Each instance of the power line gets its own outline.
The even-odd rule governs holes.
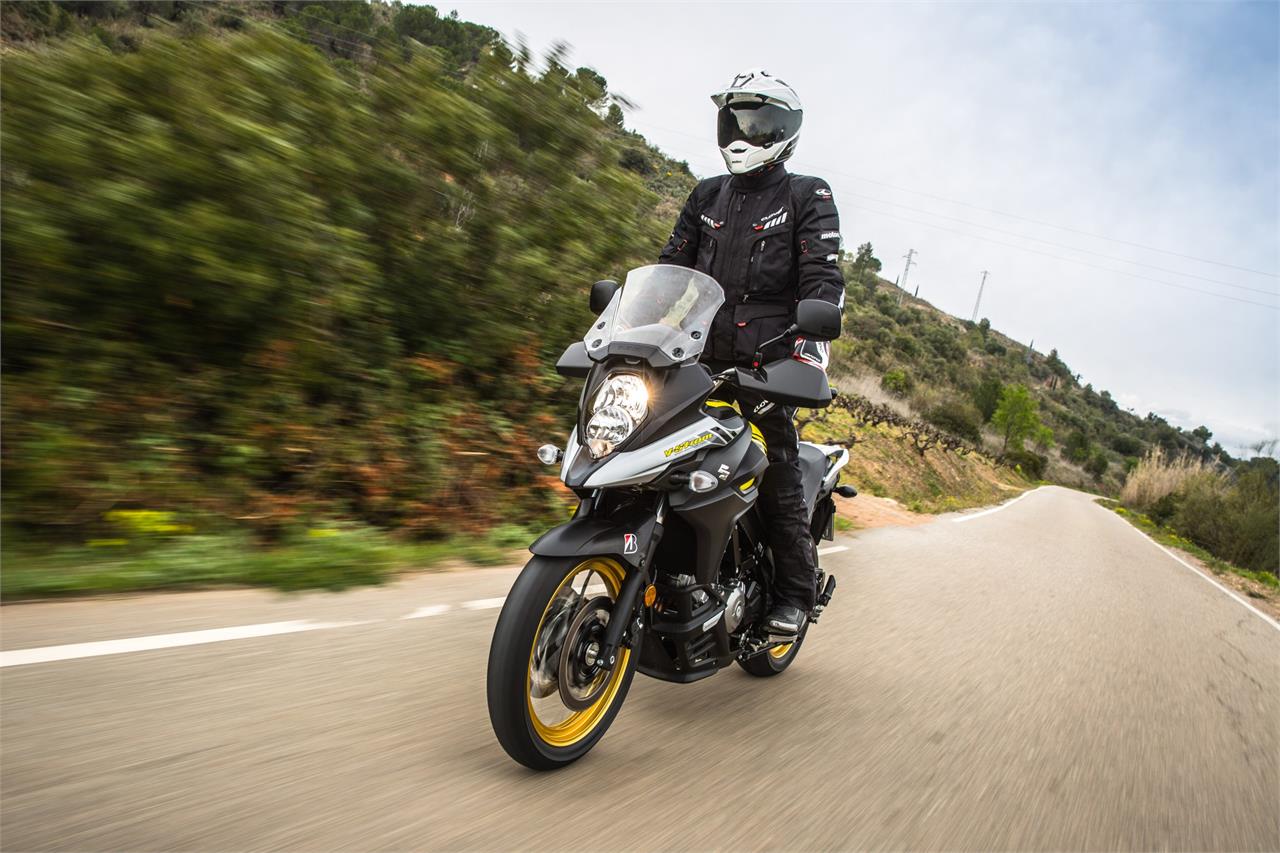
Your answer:
[[[845,206],[967,237],[1022,251],[1076,264],[1105,272],[1151,282],[1164,286],[1199,293],[1233,301],[1280,310],[1277,306],[1232,296],[1205,289],[1169,282],[1121,270],[1114,269],[1090,263],[1086,261],[1045,252],[942,226],[855,204],[849,204]],[[1233,285],[1228,285],[1270,296],[1280,295],[1267,291]]]
[[[1144,244],[1098,234],[1067,226],[986,207],[850,173],[844,172],[807,160],[799,160],[828,173],[905,192],[993,214],[1082,235],[1197,262],[1214,265],[1273,278],[1280,278],[1280,274],[1268,272],[1185,254]],[[682,131],[650,124],[651,129],[682,135],[709,144],[713,144],[707,138]]]
[[[1009,218],[1017,219],[1041,226],[1053,228],[1094,238],[1207,264],[1214,265],[1272,278],[1280,278],[1280,274],[1263,271],[1209,259],[1201,258],[1169,250],[1086,231],[1033,218],[1006,212],[884,182],[845,173],[819,166],[829,173],[842,175],[851,179],[880,185],[901,191],[934,199]]]
[[[1148,281],[1160,285],[1203,294],[1251,305],[1255,305],[1275,310],[1280,310],[1280,306],[1240,298],[1216,292],[1160,280],[1124,271],[1111,269],[1087,262],[1008,243],[926,222],[912,219],[858,205],[849,205],[853,208],[915,224],[940,230],[1029,253],[1077,264],[1110,273]]]
[[[1043,239],[935,212],[850,191],[849,195],[934,217],[944,219],[1014,237],[1110,260],[1129,264],[1161,272],[1200,280],[1233,288],[1277,297],[1280,293],[1274,291],[1250,287],[1194,274],[1152,265],[1086,249]]]

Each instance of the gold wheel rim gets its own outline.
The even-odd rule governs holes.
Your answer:
[[[587,737],[599,724],[613,703],[620,688],[632,651],[624,646],[619,650],[616,663],[609,675],[609,681],[598,699],[587,708],[572,713],[559,722],[549,724],[540,719],[533,703],[532,682],[533,657],[550,609],[562,590],[585,572],[593,572],[601,578],[611,597],[616,601],[626,572],[616,561],[602,558],[592,558],[578,564],[568,572],[548,601],[533,637],[525,681],[526,706],[534,733],[545,743],[554,747],[567,747]]]
[[[775,659],[782,659],[792,650],[794,643],[788,643],[773,648],[768,651],[769,655]]]

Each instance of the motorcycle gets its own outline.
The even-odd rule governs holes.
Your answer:
[[[569,346],[555,367],[561,375],[584,379],[577,420],[564,448],[548,444],[537,451],[541,463],[560,466],[560,478],[580,499],[570,521],[547,532],[529,547],[533,555],[516,580],[498,617],[486,670],[488,710],[497,739],[513,760],[536,770],[558,769],[582,757],[600,740],[620,710],[635,673],[682,684],[702,679],[735,662],[753,677],[776,676],[790,667],[835,590],[836,579],[818,570],[816,606],[798,636],[771,636],[761,625],[770,607],[774,564],[757,498],[768,463],[763,436],[732,405],[717,397],[742,388],[777,404],[815,408],[829,405],[832,396],[824,370],[795,356],[763,364],[759,350],[796,333],[814,340],[830,340],[840,335],[839,307],[819,300],[798,301],[790,329],[759,346],[751,368],[737,367],[714,374],[698,360],[713,320],[725,297],[712,277],[680,266],[654,265],[631,270],[624,284],[597,282],[591,291],[591,310],[599,315],[582,341]],[[834,493],[851,496],[857,493],[837,480],[849,457],[846,448],[801,442],[799,457],[813,540],[833,538]]]

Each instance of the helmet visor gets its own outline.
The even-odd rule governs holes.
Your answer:
[[[719,109],[717,133],[719,147],[724,148],[738,141],[757,147],[766,147],[792,138],[799,131],[802,118],[802,110],[792,110],[769,103],[738,102],[727,105]]]

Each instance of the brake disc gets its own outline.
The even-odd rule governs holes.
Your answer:
[[[548,615],[536,640],[533,652],[530,676],[530,695],[534,698],[544,698],[553,694],[558,688],[558,677],[557,673],[563,644],[573,615],[572,598],[563,598],[558,600],[554,612]]]
[[[561,650],[558,671],[558,682],[560,697],[565,706],[575,711],[585,710],[595,703],[609,682],[608,669],[597,657],[614,603],[608,596],[599,596],[588,601],[580,608],[570,624]]]

